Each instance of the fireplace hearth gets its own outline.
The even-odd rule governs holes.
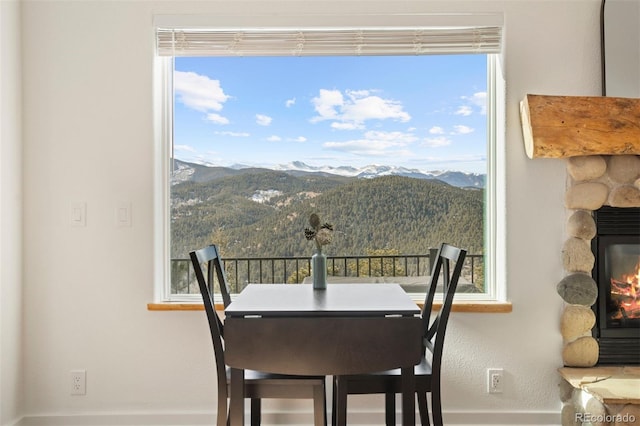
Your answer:
[[[593,336],[599,342],[599,364],[640,364],[640,208],[618,208],[605,206],[593,212],[593,216],[596,224],[596,235],[592,241],[592,249],[595,259],[592,275],[598,287],[598,298],[593,307],[597,323],[593,329]]]

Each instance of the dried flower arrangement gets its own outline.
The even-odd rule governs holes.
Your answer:
[[[333,225],[327,223],[321,224],[320,218],[317,214],[313,213],[309,219],[309,223],[311,226],[311,228],[305,228],[304,232],[307,240],[314,240],[316,244],[318,254],[322,252],[322,246],[329,244],[332,240]]]

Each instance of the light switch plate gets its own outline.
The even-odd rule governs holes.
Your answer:
[[[132,227],[132,210],[131,203],[126,201],[120,201],[116,207],[116,227]]]
[[[69,213],[70,225],[73,227],[86,227],[86,203],[81,201],[74,201],[76,202],[71,202],[70,207]]]

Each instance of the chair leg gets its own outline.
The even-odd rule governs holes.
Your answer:
[[[431,394],[432,410],[432,414],[434,426],[442,426],[443,422],[441,402],[441,398],[439,386],[433,388]]]
[[[385,420],[386,426],[395,426],[396,422],[396,394],[393,392],[385,392]]]
[[[250,422],[251,426],[260,426],[261,422],[261,400],[258,398],[251,398],[251,418]]]
[[[333,416],[333,426],[346,426],[347,408],[347,388],[346,381],[336,377],[334,384],[334,408],[332,416]]]
[[[422,426],[430,426],[429,413],[427,402],[427,394],[422,392],[418,392],[417,395],[419,412]]]
[[[326,391],[325,386],[323,383],[322,385],[314,386],[313,392],[314,410],[314,426],[327,426],[326,403]]]
[[[332,411],[331,420],[331,426],[336,426],[336,377],[332,377],[332,390],[331,413]]]

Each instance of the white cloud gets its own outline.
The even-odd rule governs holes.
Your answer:
[[[256,114],[256,123],[259,125],[265,126],[269,126],[271,124],[272,120],[272,118],[266,115],[260,114]]]
[[[432,134],[444,134],[444,130],[443,128],[438,126],[435,126],[430,129],[429,128],[429,133]]]
[[[296,103],[296,98],[294,98],[286,100],[285,105],[288,108],[292,106]]]
[[[354,155],[382,156],[402,156],[406,157],[411,155],[411,151],[407,148],[418,139],[412,133],[396,132],[374,131],[365,132],[364,138],[338,142],[334,141],[324,143],[323,147],[327,149],[343,152],[347,152]]]
[[[480,114],[485,115],[486,115],[486,111],[487,93],[485,92],[477,92],[467,99],[480,110]]]
[[[195,154],[196,150],[194,148],[188,145],[175,145],[174,144],[173,149],[177,151],[188,152],[194,152]]]
[[[473,112],[471,107],[467,105],[463,105],[459,107],[458,107],[457,111],[454,113],[455,115],[470,116],[472,113]]]
[[[340,122],[336,121],[331,123],[330,127],[337,130],[359,130],[364,129],[364,126],[361,124],[350,122]]]
[[[291,142],[303,143],[307,141],[307,138],[303,136],[297,136],[299,137],[291,138],[287,138],[286,141]],[[275,135],[271,135],[273,136],[269,136],[266,140],[270,142],[279,142],[284,141],[282,137]]]
[[[486,99],[487,95],[486,92],[477,92],[469,96],[462,96],[461,99],[466,103],[463,105],[461,105],[455,113],[457,115],[470,116],[473,112],[475,108],[480,115],[486,115]]]
[[[207,122],[208,121],[210,121],[217,124],[229,124],[229,120],[227,118],[220,115],[216,113],[210,113],[206,115]]]
[[[343,108],[342,118],[344,121],[363,122],[370,119],[394,119],[402,122],[406,122],[410,120],[409,114],[403,111],[400,103],[395,101],[387,100],[381,98],[377,96],[369,96],[362,98],[352,98],[352,102],[346,104]]]
[[[353,140],[341,142],[326,142],[323,147],[333,150],[347,152],[356,155],[361,155],[385,157],[390,155],[399,156],[408,156],[408,151],[398,150],[391,152],[389,144],[381,141],[373,141],[365,139],[359,139],[357,140]]]
[[[250,135],[250,133],[244,132],[236,132],[228,131],[224,131],[222,132],[215,132],[216,134],[225,136],[238,137],[249,137]]]
[[[368,90],[346,90],[347,94],[352,98],[361,98],[369,96],[371,92]]]
[[[331,90],[321,89],[319,92],[319,96],[312,99],[312,103],[319,116],[313,118],[312,121],[320,121],[328,119],[336,119],[338,116],[336,109],[340,107],[344,104],[344,99],[341,92],[337,90]]]
[[[469,134],[475,131],[474,130],[474,129],[470,127],[463,125],[455,125],[452,134],[456,135]]]
[[[406,133],[398,131],[389,132],[385,131],[367,131],[365,134],[365,138],[371,140],[376,140],[387,141],[399,145],[408,145],[417,140],[417,137],[411,133]]]
[[[407,122],[412,118],[408,113],[404,111],[401,103],[393,100],[386,99],[373,95],[368,90],[346,91],[343,95],[342,91],[321,89],[318,96],[311,100],[317,114],[311,121],[316,122],[327,120],[332,120],[331,127],[340,130],[362,129],[366,120],[382,120],[391,119],[396,121]]]
[[[442,137],[429,138],[425,138],[423,144],[424,145],[428,147],[436,148],[437,147],[447,146],[451,144],[451,140],[444,136],[440,136]]]
[[[174,71],[174,89],[179,101],[188,107],[195,110],[204,112],[213,110],[218,111],[222,110],[224,104],[229,98],[222,89],[218,80],[213,80],[206,76],[191,72]]]

